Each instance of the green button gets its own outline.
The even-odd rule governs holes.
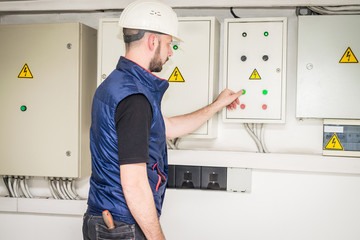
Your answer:
[[[245,33],[244,31],[242,34],[243,37],[246,37],[247,35],[246,31]]]
[[[269,34],[266,30],[264,33],[264,36],[268,36]]]
[[[178,48],[177,44],[176,46],[175,44],[173,47],[174,50],[177,50]]]
[[[263,94],[266,95],[268,94],[268,91],[267,90],[263,90]]]
[[[20,107],[20,110],[24,112],[25,111],[27,110],[27,107],[24,105]]]
[[[246,91],[247,90],[243,89],[243,95],[245,95]]]

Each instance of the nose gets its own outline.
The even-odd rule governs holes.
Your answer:
[[[173,54],[172,48],[173,47],[169,46],[168,57],[171,57]]]

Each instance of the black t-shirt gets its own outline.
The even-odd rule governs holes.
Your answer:
[[[127,97],[118,104],[115,115],[115,121],[118,140],[118,147],[119,163],[120,165],[127,164],[149,162],[149,147],[150,129],[152,122],[152,109],[150,104],[146,97],[142,94],[135,94]]]

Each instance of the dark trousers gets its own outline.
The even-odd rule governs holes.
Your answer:
[[[85,213],[83,219],[83,229],[82,227],[83,235],[83,240],[96,240],[100,239],[105,240],[124,239],[129,240],[147,240],[140,228],[136,223],[131,225],[123,222],[118,221],[114,221],[115,228],[110,230],[108,228],[105,224],[104,220],[103,220],[102,216],[96,216]]]

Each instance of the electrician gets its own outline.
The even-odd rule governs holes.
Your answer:
[[[169,84],[166,80],[158,78],[151,73],[161,71],[162,67],[173,54],[171,47],[172,39],[180,40],[178,36],[178,21],[176,13],[168,6],[161,2],[152,0],[134,2],[125,8],[120,17],[119,24],[123,30],[126,49],[125,57],[121,57],[115,69],[98,88],[94,96],[92,108],[92,122],[90,132],[90,144],[92,159],[92,174],[90,180],[90,186],[87,211],[84,216],[83,231],[84,239],[153,239],[160,240],[165,239],[159,221],[167,180],[168,171],[166,138],[171,139],[185,135],[197,129],[217,112],[225,107],[231,110],[236,108],[239,103],[238,97],[242,94],[242,90],[236,93],[228,89],[224,90],[213,103],[199,110],[189,114],[169,118],[163,117],[160,109],[161,99]],[[101,216],[103,210],[109,210],[114,220],[115,228],[109,230]]]

